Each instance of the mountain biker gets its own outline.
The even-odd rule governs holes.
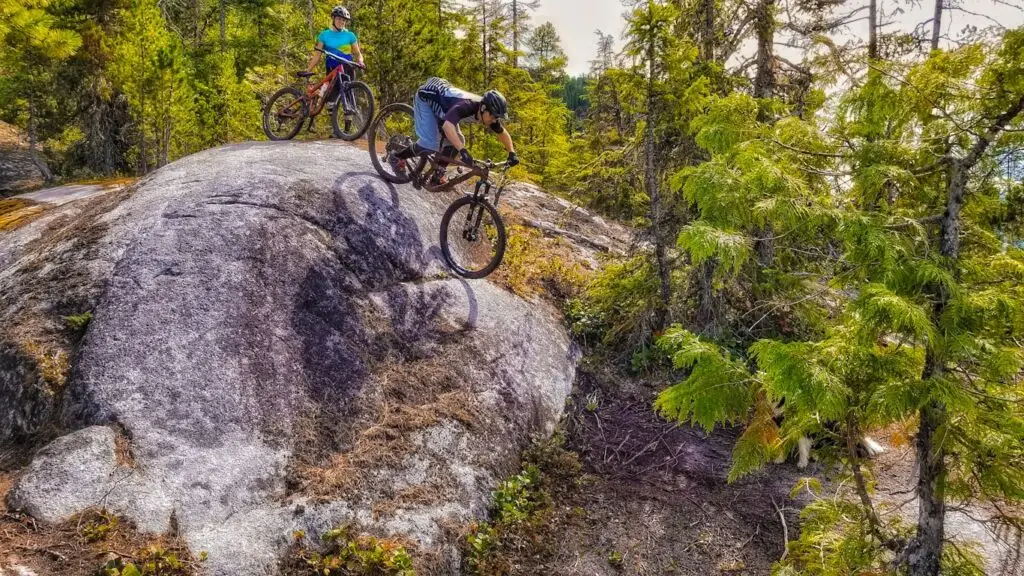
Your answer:
[[[351,17],[350,13],[345,7],[338,5],[333,8],[331,14],[331,27],[322,31],[316,39],[316,49],[312,53],[305,71],[312,73],[318,64],[322,49],[326,54],[325,65],[328,74],[338,66],[344,66],[343,72],[354,79],[354,70],[350,63],[354,60],[359,66],[363,66],[364,62],[357,36],[354,32],[347,29]],[[328,107],[333,107],[338,91],[338,86],[335,82],[326,96]]]
[[[426,151],[441,152],[442,157],[451,159],[458,155],[462,163],[472,165],[474,160],[465,147],[465,139],[458,125],[463,121],[478,122],[490,128],[508,152],[508,164],[511,168],[519,163],[511,136],[502,123],[508,116],[508,105],[504,96],[496,90],[489,90],[481,96],[454,87],[444,79],[433,77],[419,88],[414,99],[414,119],[418,142],[410,148],[391,155],[388,160],[396,175],[405,175],[408,160]],[[431,185],[443,184],[445,180],[444,174],[447,162],[440,161],[438,170],[431,178]],[[441,149],[442,134],[449,144]]]

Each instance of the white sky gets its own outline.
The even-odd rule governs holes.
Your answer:
[[[625,10],[620,0],[541,0],[542,4],[533,17],[534,25],[551,20],[561,37],[563,47],[569,58],[568,71],[573,75],[586,73],[595,54],[596,37],[595,33],[597,29],[616,38],[616,48],[621,49]],[[947,11],[944,15],[944,29],[949,36],[956,37],[965,26],[974,25],[983,28],[994,25],[994,21],[1007,28],[1024,27],[1024,12],[1005,3],[1024,3],[1019,0],[958,0],[957,4],[965,9],[981,15],[972,15],[956,10]],[[931,19],[934,11],[934,0],[879,0],[882,12],[889,13],[902,6],[904,13],[894,17],[895,23],[883,30],[888,33],[899,30],[912,31],[918,23]],[[862,29],[849,32],[866,37],[867,33],[865,22],[854,24]],[[855,7],[867,0],[854,0],[848,3]]]

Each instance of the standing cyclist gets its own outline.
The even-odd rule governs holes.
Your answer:
[[[306,71],[313,72],[319,61],[322,49],[326,54],[325,65],[328,74],[339,65],[344,66],[344,72],[354,79],[354,68],[348,63],[354,61],[363,67],[364,62],[356,34],[346,28],[351,20],[350,12],[344,7],[339,5],[333,8],[331,15],[331,27],[322,31],[316,39],[316,47],[309,60]],[[331,84],[330,92],[325,96],[329,106],[333,106],[338,92],[338,82]]]
[[[508,152],[508,164],[511,168],[519,163],[511,137],[501,121],[508,118],[508,105],[504,96],[496,90],[490,90],[479,96],[454,87],[444,79],[433,77],[420,87],[414,99],[414,120],[418,141],[412,148],[390,155],[389,162],[396,175],[406,174],[408,160],[426,151],[440,151],[443,157],[454,158],[457,153],[463,163],[472,165],[473,159],[465,147],[465,139],[458,124],[463,121],[478,122],[490,128]],[[440,162],[440,169],[432,176],[431,184],[435,185],[445,183],[444,173],[447,163]],[[449,145],[441,150],[441,139],[442,133]]]

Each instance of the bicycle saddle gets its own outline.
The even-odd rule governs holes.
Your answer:
[[[295,73],[295,76],[301,78],[308,78],[312,76],[313,76],[314,72],[304,71],[300,71]]]

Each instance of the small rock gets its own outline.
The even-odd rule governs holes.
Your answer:
[[[116,467],[115,445],[116,433],[108,427],[93,426],[59,438],[42,450],[19,480],[9,498],[12,509],[20,510],[40,520],[52,523],[58,522],[91,507],[100,505],[108,493]]]

